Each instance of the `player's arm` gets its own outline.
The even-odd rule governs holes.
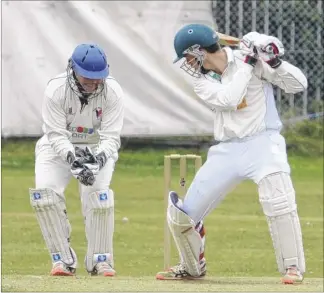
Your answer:
[[[68,155],[70,151],[74,155],[74,149],[73,144],[69,141],[70,133],[66,128],[66,115],[62,104],[59,98],[59,90],[57,90],[52,94],[46,91],[45,94],[45,100],[43,104],[42,111],[42,116],[45,126],[45,132],[48,138],[48,140],[52,148],[64,161],[68,161]]]
[[[70,133],[66,128],[66,115],[62,104],[63,102],[60,98],[59,94],[59,90],[56,90],[53,95],[47,91],[45,94],[45,100],[43,106],[42,113],[43,119],[45,126],[45,132],[48,138],[48,140],[53,150],[66,162],[71,165],[71,171],[72,175],[80,181],[84,185],[92,185],[94,182],[94,176],[92,172],[84,167],[79,161],[82,158],[76,154],[73,144],[69,141]]]
[[[233,77],[231,82],[225,85],[220,83],[212,83],[207,80],[198,80],[195,84],[195,93],[206,103],[212,107],[219,109],[221,111],[228,111],[237,110],[242,101],[246,94],[248,85],[252,76],[253,66],[247,65],[243,68],[239,68]]]
[[[124,115],[124,110],[123,93],[122,89],[119,84],[115,81],[111,79],[111,83],[108,85],[107,94],[108,95],[105,107],[103,110],[101,125],[100,130],[98,130],[99,135],[100,139],[98,147],[95,155],[100,165],[100,169],[105,165],[106,161],[109,157],[115,157],[120,147],[121,142],[120,138],[123,125]]]
[[[252,42],[246,37],[240,44],[240,51],[243,62],[243,66],[239,67],[232,77],[232,81],[228,84],[212,83],[207,80],[203,77],[196,81],[194,90],[199,97],[207,104],[222,111],[231,111],[240,109],[247,92],[248,85],[252,77],[254,68],[258,61],[255,49]]]
[[[287,93],[295,93],[303,91],[307,88],[307,79],[301,70],[295,66],[286,61],[281,60],[281,57],[284,56],[285,51],[282,42],[278,39],[276,37],[264,35],[260,35],[257,39],[254,44],[257,48],[258,55],[261,62],[258,62],[258,67],[257,65],[256,72],[260,71],[259,72],[259,77],[263,78],[282,89]],[[258,68],[259,64],[261,68]]]
[[[289,63],[285,61],[281,61],[280,67],[273,68],[265,62],[260,62],[261,68],[261,77],[284,90],[287,93],[297,93],[303,91],[307,88],[308,84],[306,77],[300,69]]]

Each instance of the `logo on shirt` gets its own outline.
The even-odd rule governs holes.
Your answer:
[[[97,107],[94,111],[96,112],[96,117],[98,120],[102,118],[102,108],[101,107]]]
[[[89,128],[81,126],[73,127],[69,126],[68,129],[72,134],[72,138],[85,139],[87,138],[87,135],[90,135],[94,133],[94,128]]]
[[[94,129],[93,128],[89,128],[81,126],[76,126],[78,127],[70,127],[69,130],[71,132],[81,133],[88,134],[92,134],[94,133]]]

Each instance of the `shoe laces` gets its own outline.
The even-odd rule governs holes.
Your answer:
[[[298,276],[302,274],[300,273],[299,269],[295,266],[291,266],[287,268],[286,273],[286,274],[291,275],[298,275]]]
[[[54,268],[52,269],[60,267],[64,268],[65,267],[63,262],[57,262],[55,263],[54,263],[52,268]]]
[[[181,263],[180,263],[176,265],[172,267],[171,266],[171,271],[175,273],[177,275],[182,275],[180,276],[189,275],[185,269],[185,266]]]
[[[76,272],[76,268],[68,267],[65,263],[61,262],[56,262],[55,264],[54,262],[52,269],[55,269],[60,268],[64,270],[68,271],[72,273],[75,273]]]
[[[96,264],[95,268],[99,271],[100,270],[111,270],[112,268],[112,267],[109,263],[105,262],[101,262],[101,263]]]

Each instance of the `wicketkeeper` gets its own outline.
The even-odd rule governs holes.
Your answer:
[[[114,192],[109,188],[120,145],[120,135],[123,124],[124,109],[123,102],[123,93],[119,84],[113,77],[109,76],[109,66],[104,52],[97,44],[80,44],[75,49],[69,60],[66,72],[59,75],[49,81],[46,87],[42,112],[44,135],[38,140],[35,150],[35,189],[30,189],[30,202],[35,211],[45,242],[48,248],[53,266],[51,272],[52,276],[74,276],[77,266],[77,256],[70,243],[71,227],[67,215],[64,191],[71,178],[75,177],[79,182],[79,189],[87,241],[87,248],[85,260],[85,265],[88,272],[93,275],[115,276],[113,252],[114,214]]]
[[[290,175],[290,168],[287,158],[285,139],[280,133],[282,126],[276,107],[272,85],[276,85],[288,93],[297,93],[307,89],[307,80],[301,70],[284,60],[284,48],[282,42],[275,37],[252,32],[244,36],[239,50],[233,50],[229,47],[219,48],[217,32],[207,26],[199,24],[191,24],[185,26],[178,31],[174,39],[174,46],[177,56],[175,62],[184,58],[181,68],[194,77],[194,91],[214,113],[214,138],[221,143],[209,148],[207,160],[197,173],[182,202],[175,192],[171,191],[169,195],[169,204],[167,215],[169,226],[180,255],[180,264],[157,274],[157,279],[179,279],[203,277],[206,273],[206,262],[204,251],[205,234],[202,222],[205,217],[218,206],[231,189],[244,180],[248,179],[253,181],[258,185],[259,199],[268,223],[273,243],[279,272],[283,275],[282,281],[288,284],[302,282],[305,269],[305,262],[301,228],[298,215],[294,189]]]

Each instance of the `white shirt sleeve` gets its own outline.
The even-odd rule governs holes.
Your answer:
[[[123,92],[121,87],[116,81],[112,80],[111,84],[108,85],[108,95],[106,104],[103,110],[103,115],[100,130],[98,130],[99,136],[100,141],[96,153],[97,154],[103,151],[106,155],[107,158],[118,152],[121,143],[120,139],[122,127],[123,127],[124,113]]]
[[[293,93],[291,94],[297,93],[303,91],[307,88],[308,84],[307,79],[301,70],[293,65],[283,60],[282,63],[279,67],[275,69],[271,68],[268,64],[263,61],[259,62],[261,66],[261,76],[269,82],[281,88],[287,93]]]
[[[52,97],[47,91],[45,94],[45,100],[43,104],[42,111],[42,116],[44,123],[45,134],[46,134],[49,142],[54,151],[65,161],[67,160],[67,155],[70,150],[74,154],[74,148],[71,142],[69,141],[70,133],[66,128],[66,115],[63,107],[62,102],[59,97],[60,88],[54,92]]]
[[[240,68],[234,73],[231,83],[225,84],[211,82],[207,80],[203,77],[195,82],[195,93],[204,101],[208,104],[223,111],[226,110],[236,110],[238,105],[242,102],[243,99],[246,94],[248,85],[250,80],[252,77],[253,66],[247,65]]]

